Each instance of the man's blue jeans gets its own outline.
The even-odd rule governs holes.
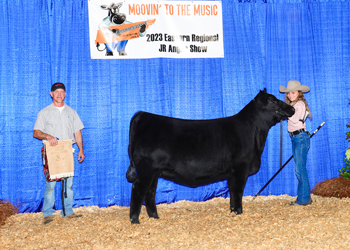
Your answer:
[[[56,181],[50,182],[49,182],[45,180],[46,184],[45,185],[44,202],[42,210],[43,214],[44,217],[51,216],[52,216],[55,211],[53,208],[55,203],[55,195],[54,190],[55,192]],[[61,213],[64,218],[65,217],[70,215],[73,214],[72,206],[73,204],[73,192],[72,188],[73,182],[73,177],[69,177],[64,181],[67,181],[67,187],[66,194],[67,192],[67,197],[66,199],[65,196],[63,201],[65,212],[65,216],[62,209]],[[63,186],[63,182],[62,180],[62,184]]]
[[[295,166],[295,173],[297,177],[298,181],[298,188],[297,195],[298,193],[297,202],[299,204],[305,204],[311,200],[310,192],[310,188],[307,169],[306,168],[307,154],[310,147],[310,135],[306,132],[302,132],[298,134],[291,137],[293,154],[294,158]]]

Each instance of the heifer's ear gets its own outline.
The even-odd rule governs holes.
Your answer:
[[[266,89],[265,87],[263,91],[266,93],[267,93]]]

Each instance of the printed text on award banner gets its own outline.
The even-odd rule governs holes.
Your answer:
[[[214,35],[198,35],[194,34],[188,35],[181,35],[177,36],[171,35],[164,33],[154,33],[150,34],[146,34],[147,42],[167,42],[169,43],[177,41],[178,42],[185,42],[183,43],[192,42],[200,43],[211,42],[218,42],[219,40],[219,36],[218,34]],[[179,53],[181,52],[179,47],[171,44],[160,44],[159,52],[170,52]],[[188,48],[190,52],[200,52],[204,53],[208,51],[208,47],[206,46],[200,46],[192,44],[188,45],[186,43],[186,48]]]
[[[182,16],[218,16],[218,6],[215,4],[163,4],[129,4],[128,9],[129,15],[160,15],[160,11],[165,11],[165,14],[173,16],[173,15]]]

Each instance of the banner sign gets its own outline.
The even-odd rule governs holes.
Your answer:
[[[129,0],[115,3],[110,0],[89,0],[89,23],[91,59],[120,59],[143,58],[205,58],[224,57],[222,15],[222,6],[221,1],[177,1]]]

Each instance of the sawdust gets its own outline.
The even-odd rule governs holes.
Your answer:
[[[129,207],[112,206],[107,208],[99,208],[95,206],[74,208],[74,212],[84,216],[73,219],[62,218],[58,210],[54,215],[54,222],[43,226],[43,213],[29,213],[17,214],[9,217],[4,225],[0,227],[0,249],[196,249],[320,249],[349,249],[348,236],[350,229],[350,198],[331,198],[312,195],[313,203],[307,206],[292,206],[288,205],[296,198],[285,195],[279,196],[259,196],[255,200],[251,196],[243,197],[243,214],[237,215],[229,212],[229,199],[217,198],[204,202],[179,201],[175,203],[157,205],[160,219],[149,219],[144,206],[142,208],[139,225],[131,225],[129,218]]]

